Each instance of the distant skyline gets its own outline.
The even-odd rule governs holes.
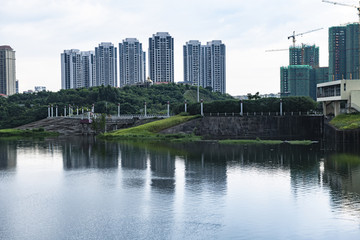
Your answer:
[[[220,40],[227,46],[226,69],[227,93],[234,95],[241,95],[249,93],[276,93],[280,91],[280,67],[288,65],[289,53],[285,51],[277,52],[265,52],[265,50],[288,48],[293,42],[286,38],[294,32],[299,33],[320,28],[325,29],[297,37],[297,44],[316,44],[320,49],[320,66],[328,66],[328,27],[335,26],[358,21],[357,9],[324,3],[319,0],[283,0],[265,1],[225,0],[220,2],[215,0],[169,1],[161,0],[147,1],[141,0],[134,2],[110,0],[105,1],[85,0],[56,0],[52,1],[40,0],[1,0],[0,17],[0,45],[10,45],[16,52],[16,74],[20,87],[20,92],[39,86],[46,86],[49,91],[58,91],[61,87],[61,61],[60,54],[67,49],[78,49],[82,51],[94,50],[101,42],[112,42],[116,47],[124,38],[136,38],[143,43],[143,49],[148,52],[148,38],[157,32],[168,32],[174,39],[175,82],[183,81],[183,45],[190,40],[199,40],[203,41]],[[359,1],[351,0],[341,0],[342,3],[357,5]]]

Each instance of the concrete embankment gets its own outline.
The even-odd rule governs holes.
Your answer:
[[[94,135],[95,131],[91,128],[91,124],[81,123],[80,119],[76,118],[53,117],[55,118],[47,118],[18,127],[16,129],[26,129],[43,128],[47,131],[51,131],[61,133],[59,134],[69,136],[78,135]],[[136,126],[149,122],[156,120],[154,119],[146,119],[142,120],[140,119],[134,118],[132,119],[127,119],[107,120],[106,126],[106,130],[109,131]]]
[[[166,129],[160,133],[173,134],[183,133],[201,136],[205,139],[254,139],[258,138],[262,139],[281,140],[321,140],[323,136],[324,121],[322,116],[234,116],[219,117],[217,116],[206,117],[198,118],[176,126]],[[79,119],[58,117],[56,118],[48,118],[19,127],[17,129],[24,129],[43,128],[47,131],[51,131],[58,132],[63,135],[91,135],[95,133],[90,124],[81,123]],[[144,120],[134,119],[120,119],[116,120],[108,120],[106,126],[107,131],[131,127],[158,120],[156,119],[148,119]]]
[[[202,136],[206,139],[253,139],[258,138],[262,139],[283,140],[321,140],[323,136],[323,116],[252,116],[220,117],[212,116],[192,120],[174,127],[162,131],[162,133],[172,134],[177,133],[193,133]]]
[[[338,143],[359,143],[360,141],[360,131],[359,129],[347,130],[339,130],[337,129],[333,126],[328,123],[325,123],[324,128],[324,139],[331,142]]]

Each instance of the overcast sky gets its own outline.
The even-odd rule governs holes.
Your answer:
[[[142,43],[144,50],[148,52],[148,38],[157,32],[169,32],[174,39],[175,45],[175,81],[183,81],[183,66],[182,47],[188,40],[200,40],[203,44],[212,40],[222,40],[226,47],[226,59],[227,81],[226,92],[232,95],[240,95],[250,93],[278,93],[280,89],[280,67],[288,64],[288,51],[266,52],[264,50],[288,48],[292,43],[287,37],[294,31],[300,33],[319,28],[325,29],[297,37],[297,43],[315,44],[320,47],[320,66],[328,66],[328,27],[358,21],[357,9],[324,3],[319,0],[206,0],[184,0],[180,1],[162,0],[147,1],[143,0],[128,1],[118,0],[0,0],[0,45],[10,45],[16,52],[16,69],[21,91],[32,89],[36,86],[46,86],[48,90],[57,91],[61,86],[61,73],[60,54],[66,49],[92,50],[101,42],[111,42],[117,46],[125,38],[135,37]],[[358,4],[356,0],[342,0],[341,3]]]

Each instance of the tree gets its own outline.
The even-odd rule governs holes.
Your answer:
[[[257,92],[253,95],[250,93],[247,94],[248,99],[251,100],[256,100],[262,98],[259,96],[259,92]]]

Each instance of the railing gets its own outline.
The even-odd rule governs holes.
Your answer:
[[[240,113],[204,113],[204,116],[213,117],[219,116],[223,117],[240,116],[238,117],[245,116],[279,116],[281,115],[280,112],[246,112],[241,115]],[[283,111],[282,116],[322,116],[323,114],[322,112],[310,111],[308,112],[284,112]]]
[[[140,119],[162,118],[167,118],[171,116],[173,116],[173,114],[167,115],[163,115],[149,114],[145,116],[146,115],[137,114],[131,115],[121,115],[120,116],[116,115],[108,115],[107,114],[106,119],[111,121],[112,120],[131,119],[137,118]],[[64,117],[64,118],[77,119],[88,119],[89,117],[87,114],[81,114],[77,115],[72,115]],[[95,113],[90,116],[90,118],[98,118],[102,115],[101,114],[97,114]]]

